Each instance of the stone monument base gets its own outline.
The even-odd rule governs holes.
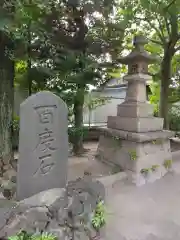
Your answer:
[[[160,178],[165,175],[167,171],[171,169],[172,161],[172,156],[170,146],[170,142],[169,138],[173,136],[173,132],[167,131],[161,131],[142,133],[129,132],[107,128],[103,128],[101,137],[100,135],[99,145],[97,151],[97,156],[98,160],[102,161],[107,164],[113,166],[118,166],[121,170],[126,172],[133,183],[139,185],[143,184],[147,182],[151,182],[155,180]]]

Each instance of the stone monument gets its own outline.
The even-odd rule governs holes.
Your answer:
[[[136,36],[134,39],[134,48],[130,54],[119,61],[122,63],[128,65],[128,73],[123,79],[128,82],[128,86],[125,101],[121,104],[117,106],[117,116],[109,116],[107,122],[107,128],[102,129],[102,133],[100,137],[97,153],[97,158],[107,164],[119,166],[122,170],[127,172],[132,178],[133,182],[139,184],[139,178],[141,183],[142,184],[153,179],[149,176],[155,176],[155,179],[163,176],[170,167],[172,159],[169,138],[173,136],[172,132],[163,130],[163,119],[161,118],[153,117],[153,107],[146,100],[146,82],[152,78],[148,73],[148,64],[153,63],[156,59],[150,55],[145,51],[144,46],[147,42],[143,36]]]
[[[21,104],[20,109],[19,157],[17,175],[17,199],[21,200],[43,191],[54,188],[61,188],[65,187],[67,179],[68,148],[68,135],[67,131],[68,127],[67,113],[68,113],[66,104],[58,97],[52,93],[47,91],[43,91],[29,97]]]

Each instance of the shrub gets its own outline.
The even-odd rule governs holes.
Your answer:
[[[19,116],[15,115],[13,117],[13,131],[15,132],[19,131],[19,120],[20,120]]]
[[[106,222],[105,219],[105,208],[104,203],[103,201],[99,201],[94,212],[92,219],[92,225],[94,228],[95,229],[98,231],[104,226]]]
[[[14,236],[8,237],[8,240],[57,240],[57,237],[54,235],[50,233],[46,233],[46,232],[38,234],[30,234],[25,231],[21,231],[21,232]]]
[[[177,105],[173,106],[170,112],[169,113],[169,125],[170,129],[176,132],[180,132],[180,106],[175,106]]]
[[[169,112],[169,129],[176,132],[180,132],[180,106],[174,105],[170,111]],[[156,105],[154,109],[154,116],[157,117],[158,117],[158,106]]]
[[[83,138],[88,135],[89,128],[87,127],[77,128],[73,127],[69,127],[68,130],[69,142],[73,143],[74,141],[75,143],[77,135],[79,136],[80,134]]]

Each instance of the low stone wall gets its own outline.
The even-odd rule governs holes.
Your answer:
[[[94,180],[89,176],[84,176],[84,178],[69,182],[65,188],[57,189],[50,189],[39,193],[33,196],[19,202],[13,201],[8,206],[1,208],[0,215],[0,238],[5,238],[16,235],[22,230],[28,233],[33,233],[46,232],[51,233],[58,237],[58,239],[72,239],[72,236],[76,236],[79,240],[100,239],[101,233],[100,229],[95,229],[92,221],[99,198],[104,204],[105,196],[105,190],[104,186],[101,182]]]

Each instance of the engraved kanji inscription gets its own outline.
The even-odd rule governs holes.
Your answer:
[[[56,150],[56,146],[55,148],[53,145],[55,141],[55,138],[53,134],[53,131],[47,128],[45,128],[43,132],[39,133],[39,140],[36,148],[39,147],[40,147],[40,150],[44,152],[45,151],[49,150],[52,151]]]
[[[35,172],[34,175],[40,174],[43,175],[47,174],[52,170],[55,165],[56,164],[52,161],[52,157],[51,154],[49,154],[39,157],[40,162],[41,160],[40,165]]]
[[[137,63],[139,64],[135,64],[129,65],[129,69],[128,73],[130,74],[141,73],[148,73],[148,65],[145,63]]]
[[[55,105],[51,105],[49,106],[41,106],[33,108],[37,111],[37,112],[39,116],[39,119],[40,123],[45,124],[49,123],[53,123],[54,119],[54,110],[58,107]]]
[[[129,68],[129,74],[139,73],[138,72],[138,64],[132,64],[134,65],[130,65]]]

